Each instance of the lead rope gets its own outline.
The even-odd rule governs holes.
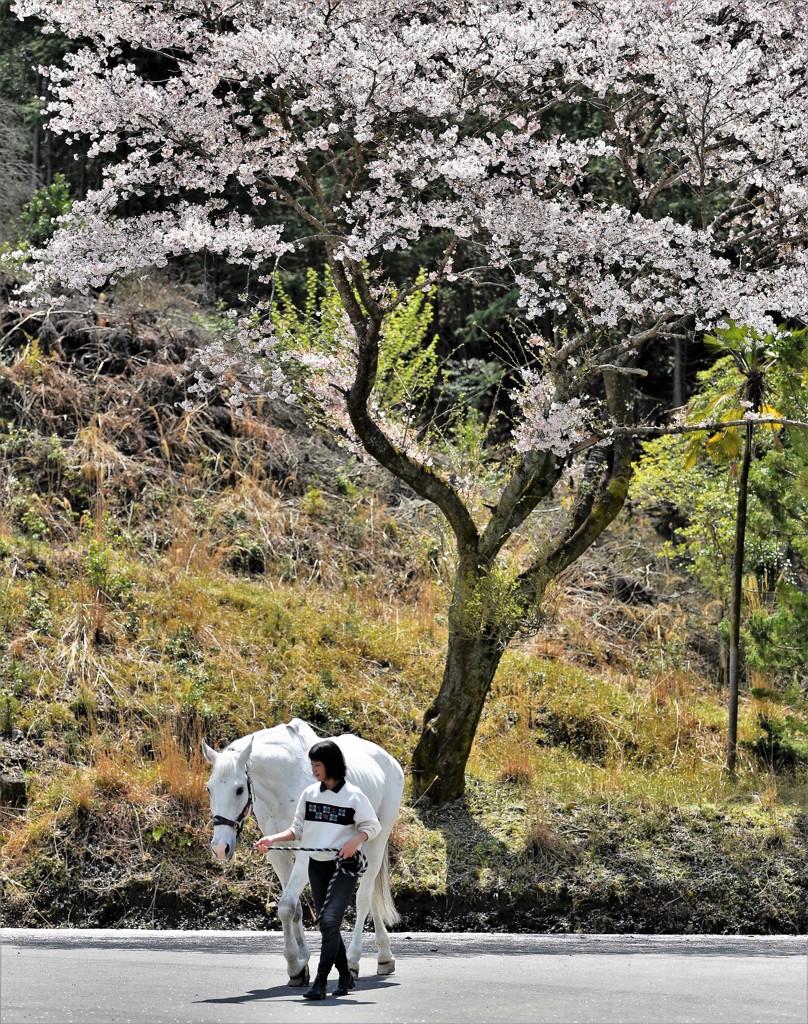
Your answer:
[[[342,873],[360,879],[367,869],[369,863],[363,851],[358,851],[349,860],[357,862],[355,868],[350,866],[345,859],[337,858],[337,867],[328,884],[324,900],[319,913],[314,920],[315,925],[319,922],[328,904],[331,894],[332,887],[338,874]],[[293,852],[329,852],[339,854],[339,848],[311,848],[273,845],[270,850],[277,850]]]

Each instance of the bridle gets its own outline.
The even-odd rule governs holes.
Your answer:
[[[247,785],[247,801],[242,811],[235,820],[228,819],[220,815],[213,816],[212,823],[214,828],[221,825],[230,827],[235,830],[237,839],[239,838],[253,805],[253,790],[249,771],[245,770]]]

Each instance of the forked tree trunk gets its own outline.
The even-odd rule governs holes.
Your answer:
[[[420,738],[414,752],[411,766],[414,798],[425,797],[429,803],[439,804],[456,799],[464,794],[465,770],[485,700],[506,647],[500,639],[485,635],[469,635],[457,630],[450,632],[447,656],[442,683],[438,697],[426,713]]]
[[[498,593],[497,579],[491,575],[504,546],[558,482],[564,466],[552,450],[539,448],[522,454],[512,466],[487,523],[481,532],[469,505],[455,485],[396,446],[370,413],[369,400],[377,380],[380,340],[385,316],[361,267],[329,248],[329,264],[336,288],[356,333],[358,360],[351,389],[343,394],[352,425],[367,454],[443,512],[457,543],[458,567],[449,619],[448,649],[440,691],[424,717],[421,735],[412,758],[413,797],[438,805],[459,798],[464,792],[465,770],[484,704],[503,654],[527,612],[539,609],[547,582],[581,556],[619,512],[624,503],[631,474],[631,438],[612,438],[608,458],[600,451],[593,453],[582,494],[577,502],[566,531],[562,530],[533,565],[518,575],[508,596]],[[631,387],[622,373],[610,366],[602,375],[607,407],[616,423],[626,423],[632,404]]]
[[[535,615],[541,604],[547,582],[575,561],[598,537],[619,512],[625,500],[631,473],[632,443],[628,440],[616,439],[607,458],[602,451],[592,451],[577,504],[564,535],[517,579],[509,596],[510,608],[497,607],[497,588],[487,586],[495,552],[485,550],[485,536],[478,548],[470,545],[462,552],[450,610],[448,651],[439,695],[424,716],[422,731],[412,759],[413,797],[438,805],[463,795],[465,770],[484,703],[505,650],[524,618]],[[512,501],[511,517],[501,528],[500,539],[504,539],[529,514]],[[542,484],[542,493],[548,493],[553,483]],[[538,503],[534,499],[526,507],[531,510]]]

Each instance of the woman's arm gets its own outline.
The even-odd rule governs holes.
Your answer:
[[[263,853],[267,852],[272,845],[277,842],[288,842],[293,841],[297,838],[293,829],[289,828],[285,832],[263,837],[255,843],[255,848],[256,852]]]
[[[352,857],[362,844],[378,835],[381,831],[381,825],[369,800],[363,792],[357,790],[355,797],[351,802],[355,810],[355,819],[357,834],[349,839],[340,850],[340,857]]]
[[[306,797],[308,790],[304,790],[299,799],[292,825],[282,833],[262,837],[255,845],[256,852],[265,853],[275,842],[287,842],[296,841],[301,838],[304,817]]]
[[[350,838],[341,848],[339,854],[340,858],[349,858],[353,856],[359,848],[368,838],[368,834],[361,829],[356,836]]]

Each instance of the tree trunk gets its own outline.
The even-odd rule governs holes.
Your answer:
[[[32,129],[30,190],[33,195],[40,183],[41,133],[41,125],[39,115],[35,115],[34,121]],[[37,73],[35,81],[35,95],[40,95],[42,91],[42,76]]]
[[[46,163],[45,172],[45,184],[49,187],[53,184],[54,174],[53,145],[53,138],[52,134],[49,130],[45,136],[45,157]]]
[[[32,154],[31,163],[30,190],[33,195],[39,184],[40,137],[41,131],[40,125],[36,123],[33,128],[32,135]]]
[[[450,632],[447,656],[442,683],[438,696],[426,713],[420,738],[414,751],[412,763],[413,795],[435,805],[462,797],[465,786],[465,770],[485,700],[506,646],[500,639],[483,634],[473,635],[455,630]]]
[[[728,715],[727,768],[730,775],[734,775],[736,766],[740,654],[740,628],[742,604],[743,571],[748,493],[748,481],[752,452],[753,426],[751,422],[746,425],[741,467],[739,478],[730,606],[729,657],[728,680],[729,684]]]
[[[680,408],[685,404],[686,398],[686,340],[683,338],[676,338],[675,341],[672,399],[674,408]]]

